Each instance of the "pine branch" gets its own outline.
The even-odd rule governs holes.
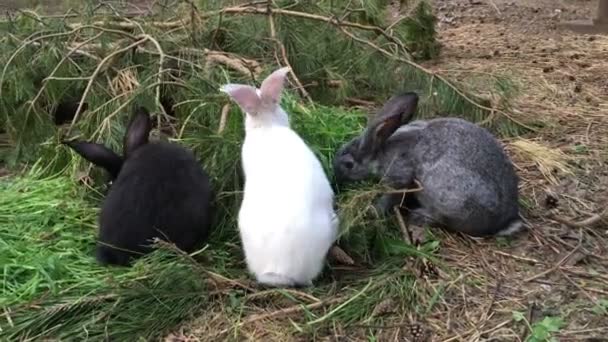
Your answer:
[[[271,36],[271,39],[276,43],[277,47],[280,51],[283,63],[290,68],[292,76],[297,86],[298,91],[300,92],[303,97],[307,99],[309,103],[314,102],[308,93],[295,73],[292,66],[289,62],[284,44],[277,37],[275,26],[275,22],[273,17],[273,13],[269,7],[268,12],[268,19]],[[275,50],[275,55],[278,60],[277,53]]]
[[[372,42],[356,36],[347,30],[342,26],[338,26],[341,31],[352,39],[358,42],[366,45],[388,57],[408,65],[423,72],[433,78],[435,78],[447,86],[472,105],[480,109],[491,113],[487,120],[492,119],[492,113],[498,113],[506,117],[510,120],[527,129],[532,131],[536,131],[535,129],[521,122],[502,110],[488,107],[479,103],[472,99],[466,94],[440,74],[435,73],[412,61],[395,55],[384,49],[378,46]],[[483,125],[486,122],[482,122]]]

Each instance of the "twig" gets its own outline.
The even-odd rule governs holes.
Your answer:
[[[48,77],[45,78],[42,85],[33,100],[31,100],[30,105],[26,113],[26,117],[33,108],[35,104],[45,90],[49,80],[54,79],[54,75],[68,58],[78,50],[79,50],[85,45],[86,45],[100,37],[104,33],[101,32],[91,38],[86,40],[79,44],[73,47],[59,62],[51,72]]]
[[[227,283],[236,287],[246,290],[250,292],[254,292],[254,289],[237,281],[227,278],[221,275],[206,269],[189,255],[189,254],[180,249],[172,243],[156,238],[154,240],[154,244],[161,247],[169,250],[175,253],[199,269],[204,273],[211,277],[214,281],[219,282]]]
[[[109,125],[109,121],[116,115],[126,108],[135,98],[131,97],[126,100],[122,103],[111,113],[104,117],[102,123],[91,135],[91,137],[95,137],[98,133],[99,135],[103,131],[103,127]],[[101,106],[92,111],[91,114],[95,113],[101,109],[104,106],[121,97],[125,94],[121,94],[108,101]],[[188,87],[182,84],[175,82],[164,82],[164,84],[179,86],[183,87],[188,88]],[[155,87],[159,84],[155,82],[147,86],[143,89],[144,91]]]
[[[524,280],[525,283],[529,282],[544,276],[557,270],[579,249],[582,245],[582,241],[579,241],[579,244],[573,249],[565,256],[554,266],[549,269],[542,272],[538,274],[528,278]]]
[[[300,81],[295,72],[288,59],[285,46],[278,38],[276,33],[275,22],[273,16],[273,11],[268,6],[268,15],[269,27],[272,41],[274,41],[281,53],[282,59],[284,64],[291,70],[291,74],[302,96],[307,99],[308,103],[313,103],[312,99]],[[275,53],[276,56],[276,50]]]
[[[10,315],[9,309],[6,307],[3,308],[3,309],[5,317],[11,328],[14,327],[14,324],[12,319]]]
[[[106,21],[95,21],[89,25],[111,27],[122,29],[134,29],[139,28],[139,25],[132,21],[114,21],[110,22]],[[172,21],[166,22],[161,21],[159,22],[147,22],[146,25],[152,26],[157,28],[164,29],[185,28],[189,21],[179,20]],[[71,24],[67,24],[67,27],[71,29],[79,29],[84,26],[88,26],[86,24],[78,23],[73,23]],[[117,18],[118,19],[123,20],[127,17]]]
[[[335,18],[303,12],[296,11],[277,8],[260,8],[246,5],[228,7],[215,11],[203,12],[198,16],[202,19],[220,15],[229,14],[237,15],[242,14],[249,14],[268,15],[270,11],[275,14],[302,18],[329,23],[334,25],[338,24],[338,20]],[[407,48],[394,37],[387,33],[385,29],[377,26],[366,25],[348,21],[339,21],[340,25],[354,28],[362,30],[374,32],[385,37],[389,41],[397,45],[409,56]],[[184,27],[189,23],[181,20],[177,20],[169,22],[151,22],[146,24],[157,28],[168,29]],[[132,22],[126,22],[116,21],[109,23],[105,21],[95,21],[92,25],[103,26],[111,26],[123,29],[133,29],[138,27]],[[74,29],[80,27],[84,24],[78,23],[74,23],[67,26]]]
[[[360,291],[356,294],[347,300],[342,303],[325,315],[319,318],[309,322],[308,323],[309,326],[319,323],[324,321],[343,308],[349,304],[360,296],[368,290],[373,283],[373,280],[370,280],[366,286]]]
[[[286,317],[292,314],[297,313],[303,311],[309,311],[318,308],[333,304],[341,301],[345,298],[341,297],[336,297],[328,300],[321,301],[307,305],[295,305],[287,308],[264,314],[254,315],[242,321],[234,326],[230,328],[225,329],[209,337],[209,338],[221,336],[227,333],[232,329],[239,329],[245,325],[253,323],[259,321],[279,317]]]
[[[199,55],[205,57],[208,61],[222,64],[225,66],[237,71],[246,76],[250,76],[252,74],[256,77],[262,72],[262,68],[258,62],[254,60],[241,57],[228,52],[205,49],[184,48],[177,51],[180,54]],[[187,61],[181,60],[175,57],[167,56],[167,58],[189,63],[191,65],[200,68],[200,66]],[[147,53],[154,54],[155,52],[146,50],[142,50]]]
[[[549,217],[560,223],[564,224],[573,228],[579,228],[591,226],[605,219],[605,217],[608,213],[608,209],[605,209],[601,214],[595,214],[584,220],[576,222],[565,218],[560,217],[554,214]]]
[[[226,103],[222,108],[221,112],[220,121],[217,133],[220,134],[224,131],[226,124],[229,112],[231,107],[229,103]]]
[[[407,227],[404,220],[399,208],[399,206],[394,206],[393,209],[397,218],[401,231],[402,235],[402,239],[405,241],[409,240],[411,245],[415,245],[415,242],[413,238],[413,234],[411,232]]]
[[[512,258],[518,260],[528,262],[534,264],[543,264],[539,260],[531,258],[519,256],[507,253],[500,251],[493,251],[493,253],[504,256]]]
[[[147,41],[148,40],[147,36],[133,43],[124,48],[115,51],[104,58],[98,65],[91,76],[90,79],[80,100],[76,112],[68,129],[67,134],[69,134],[73,128],[74,125],[77,121],[85,99],[90,91],[95,80],[97,76],[100,72],[105,64],[114,57],[127,51]]]
[[[22,43],[11,55],[7,61],[0,76],[0,98],[2,98],[3,82],[7,71],[12,62],[20,52],[32,43],[47,39],[68,36],[79,31],[80,30],[85,28],[88,26],[84,26],[81,28],[66,32],[49,34],[40,36],[35,38],[31,38],[33,35],[25,39]]]
[[[570,283],[573,285],[579,290],[593,303],[598,306],[599,306],[597,300],[592,296],[580,285],[572,279],[562,271],[560,270],[561,275]],[[604,311],[606,311],[605,308]]]
[[[431,77],[439,80],[472,105],[484,111],[495,112],[500,114],[506,117],[510,120],[531,131],[536,132],[536,129],[525,124],[514,118],[506,112],[480,104],[469,97],[456,86],[449,81],[444,77],[410,60],[397,56],[373,43],[373,42],[357,37],[342,26],[338,25],[338,28],[346,35],[358,42],[366,45],[392,59],[409,65],[431,76]]]
[[[163,117],[170,123],[170,119],[161,102],[161,85],[163,81],[165,54],[163,50],[158,41],[151,36],[146,33],[143,37],[150,41],[155,47],[158,53],[159,57],[159,63],[157,75],[156,74],[157,79],[156,81],[157,85],[155,89],[155,102],[156,106],[161,112]],[[161,125],[161,120],[159,115],[158,122],[159,129]],[[171,126],[174,130],[175,131],[174,127]]]

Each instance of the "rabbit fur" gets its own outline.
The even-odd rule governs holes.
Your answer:
[[[81,141],[63,142],[90,162],[105,169],[109,174],[113,182],[103,203],[99,219],[100,230],[96,250],[96,258],[100,264],[129,266],[134,259],[152,251],[150,244],[154,237],[174,243],[178,248],[190,253],[205,242],[210,232],[212,220],[214,195],[208,175],[199,164],[192,152],[176,144],[165,142],[148,142],[149,133],[152,126],[148,111],[141,106],[136,111],[130,122],[124,139],[123,158],[101,144]]]
[[[242,164],[245,179],[244,194],[238,216],[238,224],[248,270],[256,277],[257,282],[263,285],[278,287],[295,287],[310,286],[322,271],[327,253],[336,238],[339,221],[333,210],[334,193],[319,160],[298,134],[290,128],[287,114],[280,105],[281,95],[289,68],[281,68],[270,74],[262,83],[260,88],[239,84],[226,84],[221,89],[245,112],[245,136],[242,148]]]
[[[385,194],[375,203],[378,210],[384,212],[399,204],[408,207],[410,218],[414,223],[442,226],[450,230],[464,233],[477,237],[493,235],[510,235],[522,230],[523,224],[519,214],[518,197],[518,177],[509,158],[493,135],[483,128],[468,121],[452,117],[412,121],[418,102],[418,94],[409,92],[391,97],[377,115],[371,120],[362,135],[351,140],[339,149],[334,160],[334,169],[338,182],[342,183],[374,178],[379,178],[395,189],[412,189],[417,187],[415,180],[422,187],[421,191],[404,194]]]

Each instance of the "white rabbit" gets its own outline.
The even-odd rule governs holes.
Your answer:
[[[270,286],[311,286],[312,282],[322,271],[327,253],[337,237],[339,220],[333,209],[334,194],[320,162],[299,135],[290,128],[287,114],[280,106],[281,95],[289,68],[281,68],[269,75],[262,83],[260,89],[244,84],[226,84],[220,90],[227,93],[240,107],[245,114],[245,137],[242,149],[242,164],[245,176],[244,195],[239,213],[238,224],[248,269],[256,278],[258,283]]]

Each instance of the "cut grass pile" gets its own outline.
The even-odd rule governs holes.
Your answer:
[[[63,18],[19,16],[6,24],[0,58],[5,66],[0,79],[0,125],[10,150],[0,152],[0,160],[12,166],[39,161],[36,167],[22,175],[3,179],[0,188],[0,234],[3,288],[0,294],[0,339],[123,340],[137,337],[147,340],[161,336],[192,316],[203,322],[196,327],[208,338],[271,338],[270,334],[282,341],[289,335],[326,336],[329,330],[354,328],[364,332],[372,326],[401,326],[413,316],[429,316],[442,294],[444,279],[428,284],[419,277],[434,258],[439,245],[432,236],[425,245],[416,247],[405,243],[396,217],[376,218],[368,206],[382,188],[373,182],[339,190],[337,203],[342,224],[339,243],[356,262],[348,267],[332,262],[313,287],[305,290],[262,290],[249,283],[236,226],[243,181],[240,163],[240,146],[244,135],[242,113],[217,88],[228,81],[255,84],[279,64],[290,64],[294,72],[290,77],[291,89],[304,83],[311,98],[297,101],[291,92],[283,101],[294,129],[310,144],[332,180],[331,161],[337,148],[363,129],[366,113],[332,106],[345,103],[369,103],[383,101],[395,92],[421,88],[420,118],[452,113],[486,125],[501,135],[514,135],[522,129],[518,123],[480,103],[491,104],[406,59],[395,39],[414,29],[405,41],[423,53],[435,44],[430,18],[424,11],[392,27],[391,32],[370,28],[378,2],[365,0],[361,9],[335,7],[332,1],[319,2],[316,7],[281,2],[267,6],[245,5],[221,9],[222,2],[201,2],[198,10],[187,0],[173,10],[145,19],[92,13]],[[103,194],[96,185],[89,189],[78,181],[93,179],[98,186],[103,173],[58,142],[64,139],[94,140],[119,150],[132,105],[144,105],[157,114],[152,136],[170,137],[194,151],[211,176],[217,196],[215,230],[207,247],[189,257],[166,245],[128,269],[99,267],[93,258],[97,213]],[[89,107],[72,120],[68,112],[53,113],[57,108],[81,102]],[[489,88],[487,98],[508,96],[509,83]],[[345,26],[324,17],[357,21]],[[66,125],[57,127],[53,120],[65,115]],[[257,324],[272,324],[272,328],[258,329]]]
[[[104,268],[95,263],[93,252],[96,229],[97,201],[75,181],[66,175],[42,176],[41,168],[35,167],[25,175],[13,178],[3,178],[0,183],[0,263],[2,267],[2,288],[0,292],[0,305],[5,311],[0,323],[1,335],[10,340],[21,338],[35,339],[48,335],[62,339],[106,336],[119,339],[131,336],[135,333],[146,335],[151,334],[177,323],[205,300],[203,279],[192,264],[181,262],[162,250],[132,268]]]
[[[221,335],[237,332],[241,325],[239,317],[253,309],[251,302],[256,293],[249,286],[235,222],[240,198],[240,144],[243,134],[242,115],[234,110],[229,116],[225,131],[220,134],[209,133],[185,134],[181,143],[193,147],[213,177],[218,196],[216,228],[208,246],[191,258],[169,248],[163,248],[136,263],[133,268],[101,267],[95,263],[93,252],[101,193],[78,182],[76,176],[82,174],[80,159],[73,153],[61,173],[51,173],[40,165],[51,165],[50,161],[42,160],[23,175],[1,179],[0,186],[0,259],[3,269],[0,302],[5,314],[0,319],[1,334],[12,340],[21,338],[100,339],[153,338],[166,332],[193,315],[205,314],[217,307],[233,307],[229,317],[235,321],[230,327],[215,326],[210,333]],[[404,256],[432,257],[436,242],[418,249],[402,242],[396,223],[368,215],[365,210],[376,190],[371,186],[343,192],[338,197],[343,234],[339,242],[357,262],[369,266],[368,271],[353,273],[336,268],[323,274],[314,287],[306,290],[310,297],[302,298],[278,290],[292,306],[314,305],[294,320],[293,332],[305,333],[326,328],[337,321],[345,325],[374,320],[374,307],[387,298],[394,298],[399,311],[406,312],[415,308],[422,313],[432,304],[432,293],[420,293],[414,284],[417,278],[403,269]],[[313,148],[331,176],[330,162],[338,146],[363,129],[364,113],[322,106],[303,106],[287,95],[283,104],[291,116],[292,125]]]

